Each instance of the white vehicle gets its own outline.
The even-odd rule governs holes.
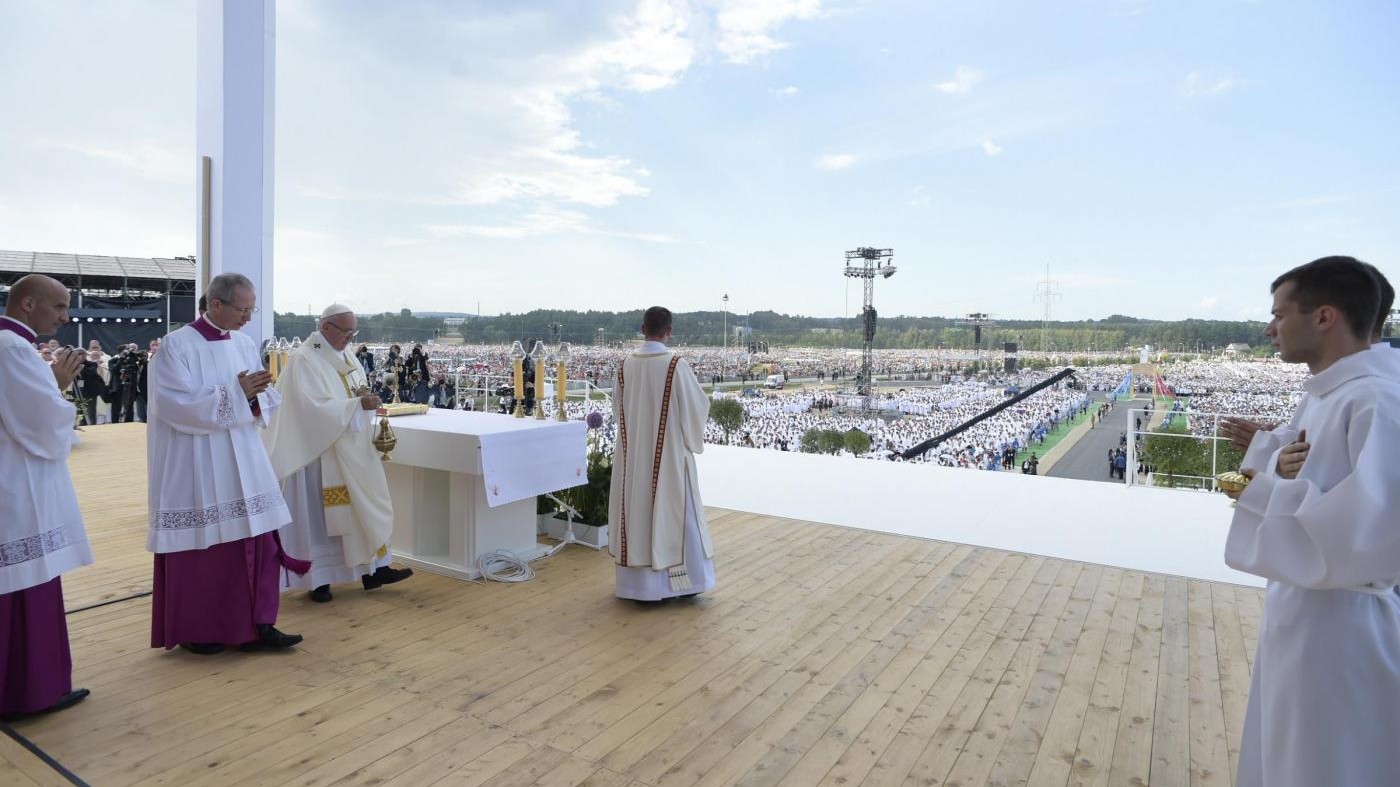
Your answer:
[[[786,380],[782,374],[771,374],[766,377],[764,385],[765,388],[774,389],[784,389]]]

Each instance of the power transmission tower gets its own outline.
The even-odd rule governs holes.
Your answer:
[[[1043,307],[1040,349],[1043,353],[1049,349],[1047,338],[1048,334],[1048,325],[1051,320],[1053,303],[1062,299],[1059,282],[1050,278],[1050,268],[1047,262],[1046,269],[1046,278],[1038,284],[1035,299],[1042,302]]]
[[[897,267],[887,261],[893,258],[893,250],[862,247],[845,253],[847,263],[844,272],[845,277],[864,279],[864,304],[862,312],[863,338],[861,369],[857,393],[864,397],[863,408],[871,411],[873,392],[873,343],[876,325],[876,312],[873,306],[873,293],[874,281],[877,276],[887,279],[895,274]]]

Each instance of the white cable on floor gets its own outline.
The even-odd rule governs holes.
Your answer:
[[[514,553],[507,550],[497,550],[478,557],[477,566],[484,578],[499,582],[514,583],[529,581],[536,574],[527,562]]]

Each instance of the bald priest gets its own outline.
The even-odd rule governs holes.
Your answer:
[[[69,292],[58,280],[32,273],[11,286],[4,315],[0,317],[0,720],[68,707],[88,696],[88,690],[72,688],[72,665],[60,574],[94,561],[66,461],[75,440],[75,407],[59,391],[70,386],[82,363],[82,351],[67,349],[58,351],[51,367],[30,344],[40,335],[55,333],[68,319]]]
[[[312,601],[332,601],[331,584],[360,581],[366,591],[407,579],[413,570],[391,568],[389,546],[393,525],[393,512],[384,469],[373,445],[372,417],[381,400],[370,392],[363,368],[348,348],[358,333],[357,316],[349,307],[335,303],[324,310],[317,328],[290,356],[276,383],[283,404],[273,415],[263,439],[292,514],[292,522],[281,530],[288,551],[311,558],[313,569],[305,576],[284,575],[284,589],[309,589]]]

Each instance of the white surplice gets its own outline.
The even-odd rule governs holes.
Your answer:
[[[66,461],[76,440],[74,406],[62,397],[51,369],[30,343],[27,325],[24,335],[7,330],[0,331],[0,595],[43,584],[67,571],[94,562]]]
[[[256,397],[260,415],[255,415],[238,382],[239,373],[261,371],[261,361],[255,342],[241,331],[223,332],[229,338],[211,342],[191,324],[167,335],[148,366],[148,394],[149,550],[160,553],[195,550],[275,531],[291,519],[259,432],[281,399],[273,388]]]
[[[1395,587],[1400,580],[1400,467],[1394,452],[1400,435],[1400,353],[1367,350],[1343,358],[1305,383],[1305,403],[1291,427],[1306,431],[1311,450],[1296,480],[1276,475],[1277,454],[1292,438],[1279,434],[1272,454],[1258,461],[1258,474],[1240,497],[1227,540],[1226,561],[1231,567],[1269,579],[1239,759],[1238,787],[1302,787],[1394,784],[1400,776],[1400,594]]]
[[[284,481],[283,491],[292,513],[292,522],[281,530],[283,542],[289,553],[312,560],[312,571],[301,577],[284,572],[284,587],[306,589],[334,583],[354,581],[390,563],[389,543],[393,526],[393,510],[382,462],[372,444],[371,414],[362,409],[356,390],[368,385],[362,367],[350,353],[336,350],[316,331],[290,355],[276,386],[283,400],[263,436],[276,474]]]
[[[708,419],[709,400],[685,360],[677,360],[668,399],[666,395],[666,380],[674,357],[661,342],[646,342],[627,359],[614,382],[613,408],[619,427],[609,498],[610,550],[617,564],[617,595],[622,598],[653,600],[710,591],[714,587],[713,548],[700,494],[694,455],[703,452],[704,427]],[[660,430],[664,410],[665,432]]]

